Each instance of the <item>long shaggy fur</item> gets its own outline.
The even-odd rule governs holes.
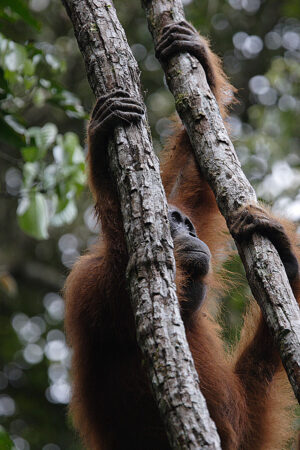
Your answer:
[[[158,410],[153,400],[142,356],[136,342],[134,319],[131,311],[125,276],[127,256],[118,201],[99,142],[99,148],[90,148],[90,155],[98,151],[99,159],[89,156],[90,176],[90,185],[95,197],[96,209],[102,224],[102,231],[99,244],[79,260],[68,277],[65,290],[66,306],[66,330],[69,342],[73,349],[73,394],[71,409],[75,425],[87,447],[92,450],[170,450]],[[209,247],[212,254],[212,269],[206,280],[209,286],[206,304],[185,323],[187,337],[210,413],[217,426],[224,450],[268,450],[283,449],[285,440],[291,436],[291,410],[293,402],[287,380],[272,339],[256,304],[252,303],[245,317],[241,340],[232,355],[225,353],[219,327],[207,312],[210,299],[224,284],[216,269],[229,251],[229,235],[223,218],[219,213],[213,193],[202,176],[192,154],[188,137],[181,125],[177,124],[162,156],[162,177],[168,200],[188,215],[195,226],[198,235]],[[214,73],[215,95],[224,116],[232,89],[222,71],[219,59],[209,50],[212,69]],[[176,279],[180,302],[188,301],[184,297],[185,275],[178,264]],[[284,224],[294,246],[294,252],[300,258],[295,232],[290,224]],[[295,295],[300,301],[300,283],[298,278],[293,285]]]

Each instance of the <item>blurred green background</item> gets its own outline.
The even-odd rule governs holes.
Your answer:
[[[92,199],[86,187],[84,169],[86,122],[94,101],[68,17],[59,0],[0,0],[0,227],[0,449],[35,450],[81,449],[67,414],[67,406],[70,396],[70,353],[63,330],[64,306],[61,293],[65,277],[78,256],[96,240],[98,230],[93,214]],[[211,39],[213,51],[223,57],[225,70],[238,90],[239,103],[233,109],[229,119],[236,148],[246,174],[257,190],[259,198],[273,205],[274,211],[299,223],[300,215],[300,0],[184,0],[186,16],[203,34]],[[166,88],[163,74],[156,59],[144,15],[138,0],[115,1],[115,5],[133,51],[142,71],[142,82],[152,130],[155,149],[158,153],[171,130],[169,116],[174,112],[173,98]],[[220,301],[220,316],[227,342],[231,344],[237,334],[245,304],[249,292],[239,260],[234,258],[226,263],[226,268],[235,272],[237,281]]]

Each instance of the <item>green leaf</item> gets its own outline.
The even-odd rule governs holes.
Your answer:
[[[53,55],[51,53],[47,53],[45,58],[46,60],[46,61],[53,70],[56,71],[60,69],[63,70],[63,62],[61,61]]]
[[[12,450],[13,448],[13,444],[10,438],[2,426],[0,426],[0,449],[5,450]]]
[[[14,129],[11,125],[7,123],[3,116],[2,117],[0,113],[0,141],[5,142],[9,144],[18,148],[23,146],[25,142],[25,140],[23,136]]]
[[[52,89],[52,96],[47,98],[47,102],[55,105],[63,109],[69,117],[76,118],[81,118],[88,119],[88,115],[85,111],[78,98],[72,93],[66,90],[62,89],[58,86],[55,86],[55,93],[53,93],[54,89]]]
[[[66,224],[70,224],[76,218],[77,214],[77,209],[75,201],[72,199],[70,200],[60,200],[58,204],[58,212],[52,217],[51,221],[51,225],[58,227],[63,225]]]
[[[13,115],[5,115],[4,118],[5,122],[14,130],[19,134],[25,136],[26,129],[25,129],[23,125],[21,125]]]
[[[67,132],[64,136],[64,146],[67,152],[72,153],[74,149],[78,144],[79,146],[79,141],[78,137],[75,133],[71,132]]]
[[[75,133],[71,132],[69,132],[64,135],[63,145],[68,155],[68,159],[70,163],[74,164],[78,164],[84,162],[85,159],[84,156],[81,146],[80,146],[78,137]]]
[[[36,192],[31,192],[30,196],[22,198],[17,209],[18,221],[21,228],[24,231],[28,234],[38,239],[47,239],[48,235],[49,217],[47,203],[45,196],[43,194]]]
[[[34,74],[35,70],[35,66],[32,60],[27,58],[24,64],[24,75],[28,76],[32,76]]]
[[[4,76],[4,73],[2,68],[0,66],[0,89],[3,89],[6,93],[10,93],[9,85],[8,84]]]
[[[42,137],[43,143],[47,149],[54,143],[58,132],[56,125],[51,123],[46,123],[42,128]]]
[[[41,157],[45,156],[47,150],[55,141],[57,134],[58,131],[56,125],[51,123],[46,123],[42,128],[38,127],[32,127],[27,130],[27,135],[35,140],[36,145],[41,151],[42,149],[42,155]]]
[[[43,153],[36,147],[32,146],[28,147],[25,147],[21,148],[21,152],[23,157],[26,162],[34,162],[42,158],[43,157]]]
[[[75,171],[73,176],[72,179],[72,184],[77,187],[76,188],[78,192],[81,191],[84,186],[85,186],[87,178],[86,176],[85,169],[85,165],[83,164],[79,166],[77,166],[78,170]]]
[[[41,178],[42,184],[46,190],[52,189],[56,186],[57,182],[57,177],[59,173],[58,168],[56,164],[49,164],[41,175]]]
[[[60,145],[56,145],[53,149],[53,155],[54,159],[57,164],[62,164],[64,161],[64,150],[62,146]]]
[[[38,173],[40,168],[40,165],[36,162],[26,162],[23,167],[23,185],[25,189],[29,189],[31,188]]]
[[[29,77],[25,77],[23,81],[25,90],[29,91],[30,90],[35,86],[37,81],[37,77],[33,76]]]
[[[23,68],[25,63],[27,59],[27,53],[25,47],[22,46],[13,42],[14,41],[9,41],[9,49],[6,53],[4,57],[4,68],[10,72],[15,72],[20,71],[20,68]]]

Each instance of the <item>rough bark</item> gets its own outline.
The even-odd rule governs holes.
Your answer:
[[[167,219],[167,203],[160,178],[158,161],[153,152],[146,117],[140,124],[127,127],[117,127],[109,147],[110,168],[118,190],[128,250],[130,256],[127,273],[133,308],[136,320],[137,338],[148,366],[154,394],[166,427],[170,442],[173,448],[188,449],[219,449],[220,445],[215,425],[210,419],[205,400],[200,391],[198,378],[190,351],[188,347],[176,297],[174,278],[175,269],[172,240]],[[133,96],[142,101],[138,67],[128,46],[124,32],[117,18],[112,1],[94,0],[63,0],[74,27],[76,37],[85,62],[88,78],[93,91],[97,97],[117,88],[125,89]]]
[[[216,101],[207,83],[205,73],[199,62],[193,57],[187,54],[181,54],[172,58],[165,69],[168,85],[175,98],[176,108],[186,128],[202,172],[206,178],[215,195],[220,210],[229,225],[233,212],[244,205],[257,203],[255,192],[242,171],[241,166],[223,123]],[[255,234],[249,243],[245,244],[236,243],[239,253],[244,265],[251,290],[262,310],[263,315],[278,346],[282,360],[297,399],[300,403],[300,314],[299,307],[295,299],[281,261],[276,250],[269,240]],[[181,0],[141,0],[147,15],[149,28],[156,44],[161,34],[163,26],[173,22],[179,22],[185,19]]]

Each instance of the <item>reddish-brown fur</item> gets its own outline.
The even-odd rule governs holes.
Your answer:
[[[101,240],[96,247],[78,261],[68,278],[66,285],[66,329],[69,341],[74,351],[73,362],[73,397],[71,407],[75,425],[88,448],[95,450],[164,450],[170,448],[155,404],[150,391],[148,379],[136,341],[134,321],[126,288],[125,274],[127,257],[117,196],[105,168],[94,167],[90,156],[90,185],[96,199],[96,209],[102,224]],[[287,381],[278,354],[257,306],[253,301],[250,306],[245,321],[240,341],[233,355],[225,352],[218,325],[213,321],[208,312],[209,301],[192,316],[186,326],[186,334],[210,413],[217,426],[222,442],[222,449],[265,450],[282,449],[284,440],[291,436],[291,420],[287,410],[293,403]],[[222,286],[222,280],[215,274],[214,270],[226,254],[229,237],[224,220],[219,212],[212,192],[202,176],[192,154],[188,137],[179,124],[164,153],[162,165],[162,177],[168,200],[189,216],[196,228],[198,236],[209,246],[212,254],[212,270],[208,277],[209,288],[208,297],[212,299]],[[227,101],[224,92],[230,88],[216,56],[209,51],[215,74],[215,86],[214,91],[224,116]],[[299,250],[296,246],[296,237],[292,224],[285,224],[288,235],[294,244],[293,249],[299,260]],[[184,276],[178,269],[177,280],[179,298],[182,303],[181,286],[184,282]],[[300,301],[300,284],[298,276],[293,285],[294,294]]]

